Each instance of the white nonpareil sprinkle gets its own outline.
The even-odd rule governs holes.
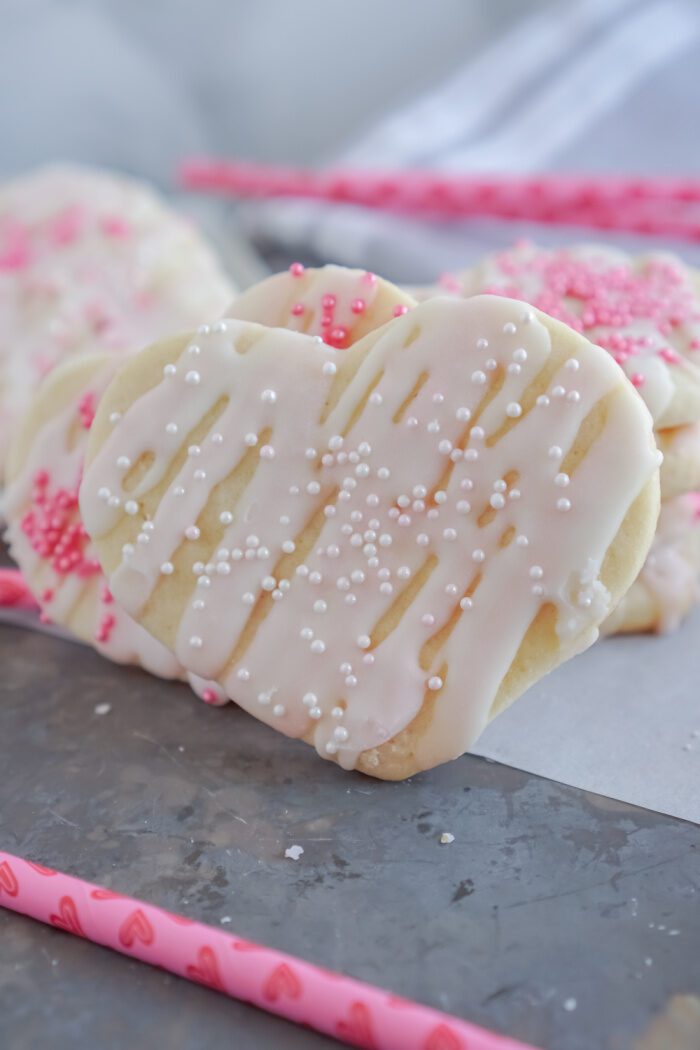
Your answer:
[[[99,716],[107,715],[111,710],[111,704],[107,702],[102,702],[95,705],[94,709],[94,713]]]
[[[440,836],[440,844],[450,844],[455,841],[455,837],[452,833],[448,832],[443,832]]]
[[[290,859],[296,861],[303,855],[304,851],[303,847],[299,845],[293,845],[285,849],[285,858]]]

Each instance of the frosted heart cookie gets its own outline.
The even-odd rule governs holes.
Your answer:
[[[142,346],[157,338],[190,328],[207,318],[220,316],[233,292],[207,244],[188,222],[173,212],[144,184],[126,178],[84,168],[56,166],[43,169],[0,187],[0,482],[12,427],[22,414],[41,378],[61,361],[76,354],[104,349],[118,354]]]
[[[346,348],[393,318],[402,315],[415,305],[413,297],[370,272],[329,265],[316,269],[307,269],[295,262],[287,272],[276,274],[260,282],[238,296],[226,312],[226,316],[314,335],[333,347]]]
[[[80,498],[83,517],[116,598],[193,672],[217,680],[240,705],[280,731],[313,743],[322,756],[386,779],[404,777],[463,754],[490,719],[540,676],[596,639],[599,625],[635,578],[650,544],[658,510],[658,460],[648,410],[608,355],[568,328],[511,300],[488,296],[465,300],[436,299],[422,304],[342,351],[302,334],[231,320],[204,334],[157,344],[124,363],[100,403],[90,439]]]
[[[661,500],[669,500],[677,496],[700,490],[700,423],[673,428],[656,432],[657,444],[664,457],[661,469]]]
[[[605,348],[622,367],[649,407],[658,429],[700,421],[700,286],[697,274],[670,253],[652,253],[636,257],[603,245],[582,245],[561,249],[545,249],[522,241],[514,247],[488,255],[480,263],[458,275],[446,275],[437,288],[415,290],[418,299],[432,294],[469,296],[486,292],[524,300],[582,333],[592,342]]]
[[[13,556],[40,605],[44,617],[68,629],[75,637],[94,646],[105,656],[118,663],[134,663],[163,678],[188,678],[195,692],[210,704],[226,703],[225,693],[215,684],[187,674],[174,655],[133,620],[114,601],[79,515],[78,492],[88,435],[97,402],[116,370],[118,359],[108,353],[79,356],[57,367],[38,388],[15,436],[7,462],[7,488],[5,494],[6,538]]]
[[[116,662],[134,663],[167,679],[186,675],[177,659],[139,625],[113,599],[79,515],[77,495],[89,432],[97,404],[120,363],[116,355],[104,353],[76,357],[54,368],[33,397],[12,444],[8,461],[8,489],[6,493],[7,537],[13,555],[47,617]],[[251,316],[257,311],[263,321],[283,324],[287,317],[280,305],[280,289],[291,280],[297,299],[302,296],[308,329],[326,334],[325,315],[333,314],[347,322],[344,344],[406,309],[411,300],[390,284],[370,274],[333,267],[304,271],[295,265],[290,272],[253,287],[230,307]],[[225,702],[225,695],[216,684],[189,675],[193,689],[209,703]],[[293,323],[299,324],[300,311],[292,312]],[[211,329],[204,324],[202,335]]]
[[[657,530],[652,546],[639,576],[603,627],[604,633],[609,634],[649,631],[665,633],[675,630],[690,611],[700,600],[700,493],[690,493],[662,503]]]

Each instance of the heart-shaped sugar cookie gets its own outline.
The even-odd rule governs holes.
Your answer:
[[[540,676],[596,639],[598,626],[636,576],[650,543],[658,510],[658,460],[648,411],[611,357],[563,325],[514,301],[488,296],[466,300],[433,299],[341,350],[293,332],[230,320],[197,335],[156,345],[127,361],[105,393],[93,426],[80,499],[84,520],[117,599],[191,671],[218,680],[234,700],[272,726],[313,743],[322,756],[384,778],[399,778],[462,754],[492,717]]]

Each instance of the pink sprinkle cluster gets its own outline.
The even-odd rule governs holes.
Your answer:
[[[530,300],[526,290],[534,275],[540,289],[531,302],[539,309],[584,334],[596,330],[592,340],[609,351],[618,364],[624,365],[629,359],[653,345],[652,337],[629,331],[640,322],[649,322],[661,336],[669,338],[682,324],[700,319],[695,295],[682,269],[671,261],[660,259],[649,260],[640,271],[623,264],[611,264],[603,258],[573,256],[565,250],[550,252],[534,250],[522,253],[523,243],[500,253],[496,258],[499,269],[507,280],[484,287],[482,292]],[[682,359],[672,347],[664,346],[655,351],[669,365],[677,365]],[[644,385],[644,375],[636,372],[632,379],[636,386]],[[688,346],[696,350],[700,344],[694,339]]]
[[[59,487],[52,491],[48,471],[40,469],[35,476],[31,499],[31,506],[22,519],[21,526],[34,551],[50,563],[54,571],[61,575],[76,574],[83,579],[100,572],[99,562],[85,554],[90,541],[80,518],[78,504],[78,491]]]

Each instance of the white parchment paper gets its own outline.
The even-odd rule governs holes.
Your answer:
[[[541,681],[489,726],[473,750],[477,754],[570,785],[700,824],[700,609],[674,634],[663,637],[645,635],[604,639]]]

